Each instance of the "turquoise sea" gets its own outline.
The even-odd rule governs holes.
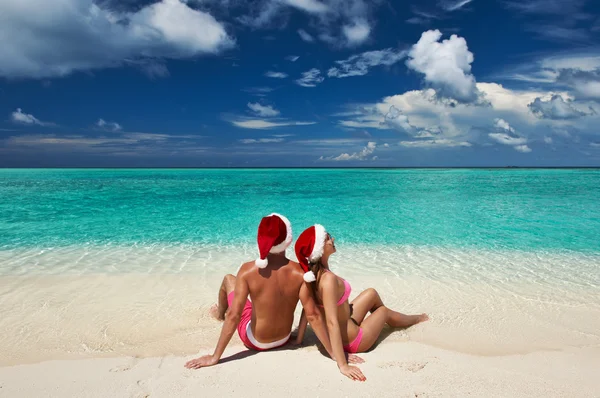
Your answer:
[[[549,349],[600,346],[600,169],[0,169],[0,327],[5,338],[0,341],[0,363],[14,364],[45,359],[115,355],[145,356],[195,353],[214,344],[221,325],[207,316],[223,274],[234,272],[241,262],[257,258],[256,233],[260,218],[274,211],[288,216],[296,236],[313,223],[322,223],[336,239],[337,252],[330,262],[333,270],[352,282],[353,297],[363,289],[375,286],[388,306],[406,312],[429,312],[431,321],[416,328],[391,334],[385,341],[409,340],[475,354],[502,355]]]
[[[600,252],[600,169],[105,169],[0,169],[0,250],[28,247],[46,248],[76,245],[233,244],[254,242],[257,225],[261,217],[271,212],[279,212],[289,217],[297,234],[312,223],[322,223],[343,244],[384,244],[466,248]]]

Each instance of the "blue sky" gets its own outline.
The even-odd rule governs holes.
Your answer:
[[[0,167],[123,166],[156,167],[271,166],[341,167],[440,166],[600,166],[600,3],[589,0],[486,0],[395,1],[373,0],[149,0],[4,0],[0,4]]]

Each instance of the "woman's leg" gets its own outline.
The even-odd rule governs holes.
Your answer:
[[[230,274],[226,274],[219,289],[218,298],[218,304],[213,305],[210,310],[211,315],[219,320],[224,320],[225,314],[228,307],[228,303],[227,296],[234,290],[236,281],[236,277]]]
[[[379,295],[376,290],[372,288],[368,288],[362,292],[351,302],[352,306],[352,318],[356,323],[361,324],[368,312],[373,312],[380,307],[384,305]]]
[[[416,315],[407,315],[391,310],[384,306],[380,306],[359,325],[363,330],[363,334],[362,339],[359,345],[358,352],[364,352],[371,348],[379,336],[385,324],[387,324],[394,328],[406,328],[429,319],[426,314]]]

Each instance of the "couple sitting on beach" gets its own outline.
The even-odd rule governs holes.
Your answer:
[[[378,338],[385,324],[395,328],[406,328],[428,319],[427,315],[405,315],[385,307],[377,292],[371,288],[362,292],[349,304],[351,285],[329,270],[329,257],[336,252],[335,239],[328,234],[323,226],[317,224],[306,229],[297,240],[295,250],[299,264],[286,258],[285,251],[292,242],[292,231],[290,223],[284,216],[274,213],[262,219],[258,229],[259,259],[242,264],[236,276],[226,274],[219,291],[218,304],[210,310],[216,318],[225,321],[214,353],[187,362],[185,367],[195,369],[217,364],[236,329],[246,348],[259,351],[277,348],[289,343],[298,345],[302,342],[308,322],[331,358],[335,360],[341,373],[354,380],[367,380],[360,369],[349,364],[363,361],[353,354],[369,350]],[[300,299],[303,309],[297,336],[293,339],[291,335],[295,309]]]

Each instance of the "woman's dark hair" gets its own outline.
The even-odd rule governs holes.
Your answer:
[[[314,296],[316,301],[322,305],[322,299],[318,295],[318,286],[321,277],[325,269],[322,263],[320,257],[315,263],[309,263],[309,268],[314,274],[316,280],[310,284],[312,287]]]

